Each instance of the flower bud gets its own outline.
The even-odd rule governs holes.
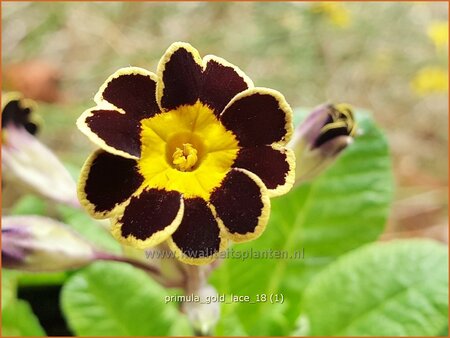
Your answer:
[[[33,135],[38,133],[41,122],[41,118],[34,111],[36,107],[36,103],[32,100],[24,98],[22,94],[15,92],[11,92],[2,94],[2,132],[7,128],[11,126],[22,127],[29,133]],[[2,139],[5,135],[2,133]]]
[[[195,294],[198,298],[193,297],[193,301],[183,303],[183,312],[185,312],[196,334],[203,336],[211,335],[214,328],[220,317],[220,303],[218,299],[219,296],[215,288],[205,283]]]
[[[95,259],[95,250],[89,243],[80,237],[67,226],[57,221],[50,218],[39,216],[8,216],[2,218],[2,261],[4,267],[28,271],[42,272],[45,271],[58,271],[77,268],[86,265]]]
[[[33,105],[30,100],[24,100],[19,94],[14,93],[2,96],[2,138],[3,142],[2,151],[2,171],[5,184],[23,185],[53,200],[78,207],[79,204],[76,193],[76,184],[67,170],[54,153],[41,143],[34,135],[37,131],[38,127],[37,120],[32,113]]]
[[[297,164],[296,167],[296,184],[311,180],[328,167],[347,146],[352,142],[357,130],[357,126],[350,106],[342,103],[334,105],[330,104],[320,106],[315,109],[307,116],[305,120],[295,131],[293,139],[289,145],[295,152]]]

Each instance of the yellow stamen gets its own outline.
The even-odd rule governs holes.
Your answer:
[[[208,201],[212,192],[220,185],[232,166],[237,156],[239,149],[239,144],[232,132],[226,129],[209,107],[197,101],[194,105],[184,105],[170,111],[161,113],[141,121],[141,136],[142,152],[138,163],[139,171],[145,180],[141,189],[164,189],[168,191],[174,190],[182,193],[184,197],[189,198],[200,197]],[[189,144],[197,151],[195,164],[189,158],[189,147],[184,151],[184,144]],[[195,160],[195,155],[190,157]]]
[[[197,151],[190,143],[183,143],[183,149],[177,148],[173,155],[173,163],[176,169],[183,171],[190,171],[194,167],[198,160]]]

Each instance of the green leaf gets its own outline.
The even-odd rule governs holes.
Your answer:
[[[177,309],[174,303],[165,303],[165,296],[169,294],[165,289],[155,282],[144,272],[124,263],[98,262],[80,271],[70,278],[63,288],[62,295],[62,308],[70,326],[77,335],[86,336],[142,336],[167,335],[172,332],[185,335],[192,334],[187,329],[186,319]]]
[[[44,336],[46,335],[37,318],[34,314],[29,304],[25,301],[17,299],[17,289],[18,279],[23,273],[6,269],[2,269],[1,283],[2,331],[2,336]]]
[[[302,305],[302,313],[309,325],[309,335],[332,336],[433,336],[441,334],[447,326],[448,318],[448,255],[446,246],[427,240],[404,240],[392,242],[372,244],[343,256],[316,276],[305,290]]]
[[[258,294],[283,296],[284,304],[277,304],[276,316],[271,313],[275,308],[271,302],[251,304],[245,303],[223,304],[222,308],[223,318],[231,314],[239,319],[239,323],[220,321],[216,333],[222,335],[231,334],[235,327],[244,327],[247,334],[254,335],[281,335],[290,333],[299,313],[298,305],[302,290],[313,275],[341,255],[366,243],[376,240],[383,230],[392,198],[393,184],[388,146],[384,136],[377,128],[371,118],[366,115],[357,114],[359,124],[362,132],[329,169],[310,183],[302,185],[283,196],[272,200],[271,218],[266,230],[257,240],[248,243],[235,245],[232,250],[259,253],[271,250],[290,257],[304,250],[304,259],[228,259],[213,273],[211,280],[220,293],[249,295],[254,301]]]
[[[72,227],[85,238],[95,245],[95,247],[103,249],[110,252],[119,253],[121,252],[120,244],[115,240],[107,229],[100,224],[100,222],[92,218],[82,210],[63,205],[58,206],[58,210],[64,222]]]
[[[2,335],[5,336],[47,336],[46,335],[37,318],[34,314],[30,306],[26,301],[20,300],[16,300],[8,304],[2,311]]]

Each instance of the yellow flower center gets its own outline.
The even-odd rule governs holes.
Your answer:
[[[141,122],[141,140],[142,146],[141,157],[138,162],[139,171],[145,179],[141,189],[153,188],[178,191],[186,197],[201,197],[207,200],[214,189],[219,186],[225,176],[231,168],[239,150],[238,142],[232,132],[227,130],[216,117],[210,108],[199,101],[193,105],[185,105],[173,110],[156,115]]]
[[[175,152],[173,154],[173,163],[175,168],[181,171],[190,171],[194,166],[197,162],[198,158],[197,154],[197,150],[189,143],[185,143],[182,145],[183,149],[177,147]]]

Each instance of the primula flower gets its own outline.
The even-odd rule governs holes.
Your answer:
[[[296,185],[309,180],[315,177],[329,166],[346,147],[352,143],[357,131],[357,125],[355,121],[352,109],[348,104],[341,103],[339,104],[328,104],[322,105],[314,109],[296,129],[292,140],[288,146],[294,150],[297,161],[302,164],[296,168]]]
[[[101,148],[90,156],[83,167],[79,183],[79,197],[82,204],[95,218],[111,218],[113,236],[123,243],[143,249],[154,246],[166,240],[178,259],[190,264],[204,264],[213,260],[219,252],[226,249],[229,240],[240,242],[254,239],[262,233],[268,221],[270,210],[270,197],[287,193],[293,184],[295,159],[292,151],[285,148],[292,135],[292,110],[279,92],[270,89],[254,87],[252,81],[238,68],[218,57],[209,55],[202,59],[197,50],[187,43],[173,43],[158,63],[157,75],[140,68],[132,67],[120,69],[103,84],[94,99],[97,106],[84,112],[77,122],[79,129]]]

